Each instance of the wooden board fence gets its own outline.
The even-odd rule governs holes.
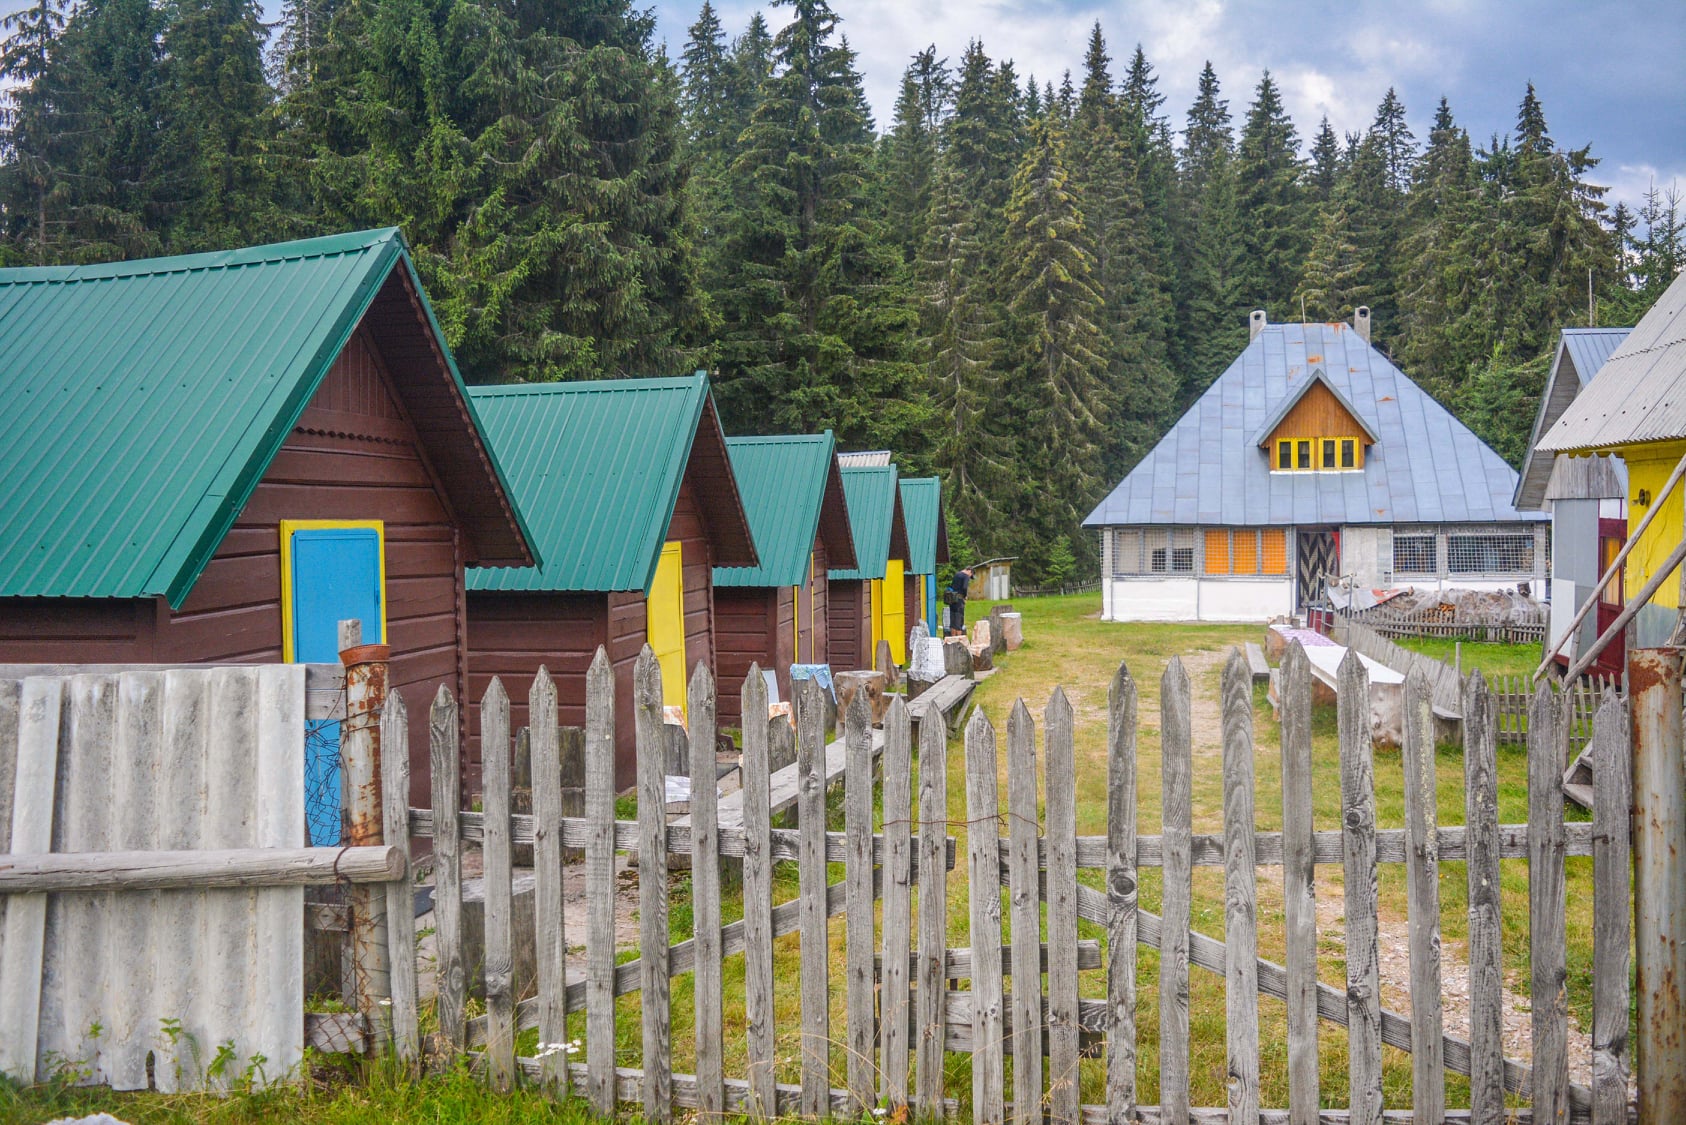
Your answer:
[[[455,778],[437,775],[435,808],[409,811],[411,833],[435,836],[443,1040],[470,1053],[494,1085],[525,1078],[579,1091],[605,1111],[633,1103],[654,1120],[684,1109],[815,1118],[903,1107],[995,1125],[1218,1121],[1311,1122],[1592,1120],[1625,1120],[1627,980],[1625,838],[1610,807],[1597,825],[1563,823],[1560,791],[1536,791],[1527,825],[1498,823],[1495,694],[1479,676],[1465,686],[1465,825],[1439,825],[1430,682],[1418,671],[1407,678],[1405,751],[1381,768],[1369,745],[1366,672],[1350,655],[1338,673],[1341,827],[1319,830],[1312,818],[1311,676],[1297,644],[1283,661],[1282,832],[1256,830],[1251,669],[1237,652],[1222,669],[1223,832],[1194,833],[1191,683],[1175,659],[1160,683],[1162,832],[1139,832],[1136,681],[1122,666],[1109,689],[1106,836],[1077,836],[1073,708],[1057,690],[1038,720],[1022,701],[1006,717],[1004,746],[989,716],[975,710],[963,736],[964,826],[947,819],[947,735],[939,715],[919,724],[917,768],[907,707],[895,701],[885,721],[882,780],[875,782],[871,718],[863,704],[844,712],[843,832],[827,832],[820,698],[800,685],[795,703],[800,789],[796,829],[770,827],[766,728],[746,730],[742,826],[720,827],[711,793],[714,684],[702,668],[690,682],[693,791],[687,824],[667,823],[663,800],[660,667],[647,650],[634,675],[640,781],[637,823],[613,819],[611,670],[600,654],[588,692],[585,817],[567,817],[546,797],[529,817],[508,812],[507,770],[487,761],[485,812],[460,812]],[[488,1012],[464,1021],[461,974],[460,883],[452,882],[463,842],[484,846],[488,878],[509,879],[503,851],[531,840],[541,872],[537,995],[503,999],[509,934],[487,937]],[[1596,1086],[1567,1082],[1562,862],[1597,853]],[[1531,924],[1534,1064],[1504,1057],[1498,1020],[1503,987],[1497,873],[1501,859],[1527,859],[1536,875]],[[1445,1035],[1440,1010],[1440,865],[1467,863],[1471,1035]],[[1189,974],[1197,969],[1226,979],[1227,1105],[1190,1105]],[[1377,954],[1379,865],[1406,866],[1413,998],[1411,1016],[1387,1010],[1380,993]],[[1343,866],[1347,981],[1340,989],[1317,980],[1317,864]],[[1159,951],[1159,1105],[1138,1105],[1137,950]],[[1289,1106],[1261,1106],[1260,997],[1285,1001]],[[584,847],[588,909],[582,954],[565,957],[559,903],[562,847]],[[616,853],[636,855],[642,956],[619,965],[613,921]],[[744,1071],[728,1074],[721,1026],[724,959],[743,954]],[[670,978],[695,973],[695,1075],[673,1072]],[[1548,685],[1534,695],[1530,758],[1550,778],[1569,705]],[[548,787],[556,778],[554,685],[541,672],[532,694],[534,780]],[[947,879],[957,825],[965,832],[971,946],[946,947]],[[1284,965],[1260,958],[1259,866],[1282,867]],[[1224,933],[1218,938],[1190,929],[1194,867],[1224,868]],[[693,938],[677,943],[667,935],[669,855],[690,858]],[[1321,1089],[1316,1041],[1324,1023],[1345,1027],[1350,1073],[1345,1091]],[[1612,699],[1599,714],[1598,792],[1620,795],[1619,707]],[[1403,770],[1406,827],[1376,827],[1375,769]],[[1383,1105],[1382,1046],[1412,1052],[1412,1103]],[[615,997],[638,992],[640,1034],[631,1038],[640,1066],[617,1065]],[[721,924],[721,857],[742,857],[743,920]],[[433,762],[455,763],[456,703],[443,694],[435,704]],[[481,728],[506,747],[508,700],[494,683],[482,704]],[[801,1000],[785,1052],[778,1052],[773,1003],[782,991]],[[1140,909],[1137,874],[1162,868],[1162,915]],[[1102,1104],[1081,1104],[1084,1058],[1105,1070]],[[1446,1074],[1469,1075],[1473,1107],[1445,1109]],[[584,1058],[568,1059],[563,1020],[584,1009]],[[798,934],[795,964],[784,979],[774,975],[774,940]],[[741,689],[745,714],[765,713],[765,683],[754,669]],[[971,1054],[969,1088],[952,1089],[944,1069],[950,1052]],[[795,864],[796,897],[775,902],[773,866]],[[538,1027],[540,1050],[518,1058],[510,1045]],[[842,965],[841,1008],[831,1004],[833,966]],[[1083,870],[1105,871],[1104,893],[1086,884]],[[502,909],[488,909],[487,926],[510,927]],[[829,883],[829,863],[843,863],[842,881]]]

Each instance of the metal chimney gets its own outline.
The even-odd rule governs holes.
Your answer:
[[[1363,340],[1368,343],[1371,339],[1371,322],[1370,311],[1367,306],[1360,306],[1354,311],[1353,322],[1354,329]]]
[[[1249,316],[1249,341],[1255,339],[1266,326],[1267,318],[1265,310],[1254,310]]]

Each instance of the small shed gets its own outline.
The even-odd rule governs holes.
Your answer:
[[[905,625],[909,631],[916,622],[924,621],[931,636],[940,635],[938,611],[937,564],[950,561],[940,477],[905,478],[900,481],[901,497],[906,524],[910,556],[904,583]]]
[[[907,529],[895,465],[849,466],[844,454],[841,474],[858,565],[829,570],[828,621],[830,663],[836,671],[871,668],[879,640],[889,638],[893,660],[904,663],[907,633],[903,607],[904,575],[909,555]],[[885,590],[896,592],[888,598]]]
[[[1549,512],[1551,518],[1552,544],[1549,585],[1550,617],[1549,641],[1554,644],[1567,629],[1580,605],[1590,596],[1604,570],[1626,541],[1626,467],[1619,457],[1604,455],[1581,457],[1536,453],[1532,446],[1542,440],[1629,334],[1630,328],[1564,328],[1552,360],[1514,498],[1518,509]],[[1574,642],[1557,655],[1565,666],[1578,648],[1591,644],[1619,613],[1624,602],[1620,585],[1614,582],[1579,628]],[[1620,641],[1607,646],[1595,667],[1600,672],[1619,675],[1625,663]]]
[[[972,586],[968,594],[970,598],[992,601],[1003,601],[1012,597],[1011,568],[1017,557],[1002,557],[988,560],[974,565]]]
[[[833,434],[828,429],[824,434],[730,438],[726,442],[760,560],[759,567],[715,567],[716,650],[722,687],[718,696],[718,713],[723,723],[736,726],[741,720],[741,698],[738,688],[753,663],[776,674],[780,699],[791,699],[790,667],[793,663],[828,664],[827,621],[829,567],[855,565],[856,560]]]
[[[358,617],[365,642],[391,645],[390,684],[410,701],[413,799],[425,803],[430,778],[426,702],[441,684],[461,694],[466,648],[464,566],[529,566],[538,561],[397,229],[383,229],[221,252],[98,265],[0,270],[0,587],[0,648],[8,661],[56,663],[228,663],[337,660],[337,621]]]
[[[1662,505],[1624,563],[1622,598],[1630,603],[1661,569],[1666,567],[1683,534],[1682,487],[1664,488],[1686,450],[1686,409],[1679,389],[1686,378],[1686,275],[1679,276],[1631,330],[1533,449],[1534,456],[1552,458],[1554,478],[1565,454],[1584,467],[1587,455],[1614,455],[1625,468],[1624,511],[1638,521],[1655,506]],[[1632,620],[1634,641],[1640,648],[1664,644],[1676,626],[1680,607],[1679,584],[1669,578]],[[1600,483],[1589,473],[1586,482],[1595,486]]]
[[[713,572],[716,565],[755,566],[759,563],[705,372],[686,377],[475,387],[470,392],[545,562],[517,569],[478,569],[468,572],[469,690],[475,700],[498,675],[512,699],[512,724],[526,725],[526,697],[539,666],[546,665],[556,681],[563,724],[584,725],[586,673],[599,646],[605,646],[616,673],[617,782],[628,785],[634,776],[633,665],[645,642],[651,644],[661,662],[665,704],[685,708],[689,676],[698,662],[717,672]],[[478,719],[470,719],[470,735],[478,761]]]

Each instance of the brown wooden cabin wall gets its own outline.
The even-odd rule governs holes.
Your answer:
[[[403,693],[412,717],[411,744],[412,801],[425,804],[430,788],[427,708],[440,683],[460,695],[465,658],[462,555],[454,516],[366,328],[358,328],[180,608],[172,612],[164,599],[7,599],[0,602],[0,658],[13,662],[152,663],[280,662],[282,655],[279,523],[284,519],[381,519],[384,523],[387,588],[387,640],[392,649],[389,688]],[[366,627],[365,639],[373,643],[376,630]]]
[[[828,615],[829,603],[828,557],[823,541],[816,537],[813,552],[813,567],[802,612],[799,616],[799,642],[802,663],[830,664]]]
[[[752,664],[775,671],[781,700],[791,699],[790,665],[795,662],[793,587],[728,587],[715,590],[716,622],[716,647],[718,659],[718,713],[721,726],[742,727],[741,688]]]
[[[829,583],[828,625],[830,662],[834,671],[860,670],[870,667],[870,656],[865,653],[871,642],[869,584],[863,580],[834,580]]]

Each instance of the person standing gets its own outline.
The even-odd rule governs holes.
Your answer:
[[[949,610],[949,625],[948,636],[965,636],[965,605],[973,572],[970,567],[963,567],[955,573],[945,593],[945,597]]]

